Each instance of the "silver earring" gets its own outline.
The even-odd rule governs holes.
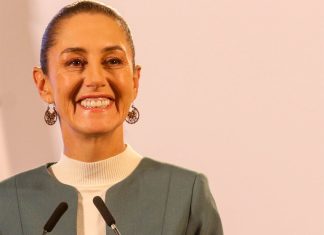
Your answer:
[[[138,109],[133,105],[131,107],[131,111],[128,112],[128,114],[126,118],[126,122],[130,124],[135,124],[139,119],[140,114],[139,113]]]
[[[53,103],[51,108],[51,104],[49,104],[46,111],[44,117],[44,121],[45,119],[46,124],[50,125],[54,125],[56,123],[58,114],[57,113],[55,107],[55,106]]]

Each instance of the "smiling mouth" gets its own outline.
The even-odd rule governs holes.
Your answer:
[[[87,99],[83,99],[80,103],[82,107],[90,109],[100,108],[104,108],[108,107],[112,100],[111,100],[107,98],[85,98]]]

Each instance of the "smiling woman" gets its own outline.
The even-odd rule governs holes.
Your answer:
[[[101,13],[82,12],[61,21],[57,27],[54,42],[47,52],[47,64],[41,66],[49,69],[34,68],[34,79],[43,100],[48,103],[55,103],[56,109],[59,114],[64,146],[69,146],[65,150],[65,155],[85,161],[98,161],[117,154],[124,150],[123,133],[123,123],[129,111],[130,106],[137,94],[140,75],[140,66],[133,66],[133,52],[124,31],[116,20]],[[88,145],[90,136],[93,140],[92,144]],[[106,143],[110,143],[112,147],[107,149]]]
[[[124,142],[123,122],[128,119],[133,123],[138,119],[138,110],[130,104],[137,98],[141,67],[135,64],[135,52],[130,32],[126,23],[116,12],[107,6],[90,1],[81,1],[63,8],[48,25],[43,37],[41,56],[41,68],[35,67],[33,71],[34,82],[43,101],[53,106],[52,112],[49,108],[44,115],[48,124],[53,124],[58,116],[64,145],[63,155],[59,161],[18,175],[6,180],[0,184],[0,234],[38,234],[55,207],[63,201],[69,205],[69,209],[54,229],[55,234],[101,235],[106,234],[106,225],[91,200],[98,195],[103,198],[116,219],[121,234],[154,234],[222,235],[222,228],[219,216],[205,177],[198,173],[143,157]]]

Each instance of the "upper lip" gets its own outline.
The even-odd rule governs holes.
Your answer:
[[[85,99],[90,98],[106,98],[112,100],[114,100],[114,97],[110,95],[104,94],[87,94],[89,95],[84,95],[80,96],[77,100],[77,102],[79,102]]]

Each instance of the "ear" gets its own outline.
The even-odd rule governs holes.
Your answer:
[[[141,67],[140,65],[136,65],[134,69],[133,78],[134,88],[133,86],[134,90],[134,101],[136,97],[137,97],[139,85],[139,81],[141,74]]]
[[[54,103],[51,86],[50,82],[47,76],[43,73],[42,69],[38,67],[34,67],[33,72],[33,79],[40,96],[46,103]]]

